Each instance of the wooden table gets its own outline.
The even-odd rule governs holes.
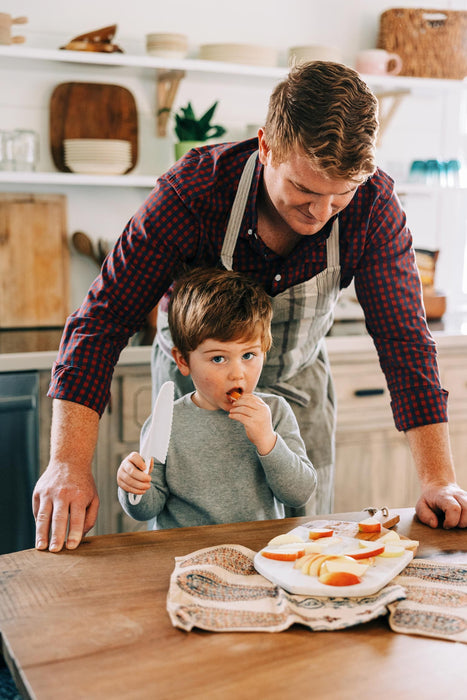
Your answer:
[[[304,699],[330,700],[431,698],[465,699],[466,693],[467,648],[464,644],[393,633],[384,618],[338,632],[312,632],[297,625],[281,633],[213,633],[197,630],[188,633],[172,627],[166,609],[166,596],[175,556],[183,555],[204,547],[227,543],[242,544],[257,551],[273,536],[311,519],[295,518],[284,521],[271,521],[190,528],[85,538],[78,550],[57,553],[28,550],[0,557],[0,625],[4,656],[23,695],[40,700],[69,699],[160,699],[247,700],[260,697],[275,700]],[[400,509],[399,532],[422,542],[417,556],[467,562],[467,531],[434,531],[418,523],[411,509]],[[362,514],[340,514],[334,518],[358,520]]]

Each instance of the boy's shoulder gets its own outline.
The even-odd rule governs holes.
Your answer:
[[[267,392],[255,391],[254,394],[260,397],[265,403],[269,405],[271,411],[278,410],[290,412],[293,411],[285,398],[279,395]]]

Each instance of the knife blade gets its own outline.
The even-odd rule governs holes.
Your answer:
[[[141,436],[140,449],[140,453],[144,460],[146,465],[145,472],[149,472],[151,457],[153,457],[162,463],[166,460],[171,431],[172,423],[174,396],[174,382],[168,380],[162,386],[157,397],[152,413],[150,425],[144,436]],[[129,500],[132,505],[137,505],[143,497],[139,494],[135,494],[129,493]]]

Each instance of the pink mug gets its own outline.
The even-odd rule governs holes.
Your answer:
[[[398,54],[390,53],[383,49],[371,49],[358,52],[356,62],[356,69],[359,73],[364,74],[389,75],[395,75],[399,74],[402,68],[402,59]]]

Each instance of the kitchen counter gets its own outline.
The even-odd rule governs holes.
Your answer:
[[[43,370],[50,370],[55,359],[61,336],[61,329],[27,329],[23,330],[0,330],[0,372]],[[330,354],[355,353],[375,353],[372,338],[367,334],[363,321],[342,321],[335,323],[327,339],[327,346]],[[430,328],[439,348],[459,348],[467,346],[467,312],[446,314],[443,320],[430,323]],[[151,347],[147,345],[130,345],[121,352],[119,365],[127,365],[150,364]]]

